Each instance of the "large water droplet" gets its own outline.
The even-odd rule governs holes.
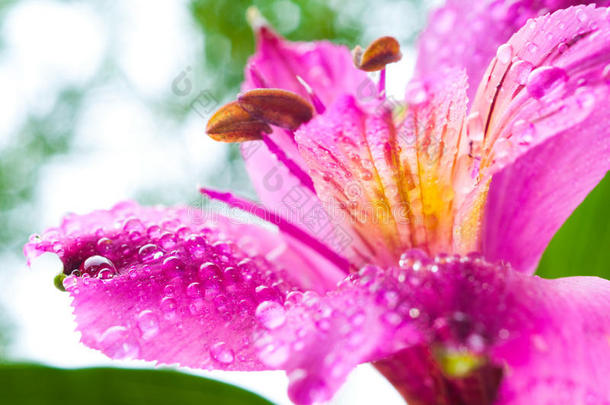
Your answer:
[[[88,258],[82,263],[80,267],[80,271],[82,274],[86,274],[92,277],[98,277],[106,279],[113,277],[116,273],[116,268],[112,262],[107,258],[103,256],[95,255]],[[100,277],[100,272],[102,274]]]
[[[138,328],[139,328],[142,334],[142,338],[146,340],[156,336],[159,330],[159,325],[157,317],[152,310],[144,310],[138,314],[137,319]]]
[[[553,66],[542,66],[532,71],[528,77],[527,86],[528,93],[533,97],[538,99],[541,98],[562,84],[567,80],[567,75],[564,69]]]
[[[155,244],[146,244],[138,249],[138,254],[142,261],[146,262],[150,262],[156,260],[162,256],[162,252],[160,252]]]
[[[511,45],[507,43],[500,46],[499,47],[496,54],[497,58],[502,64],[506,64],[510,62],[513,54],[513,49]]]
[[[218,362],[226,365],[233,363],[234,359],[234,354],[233,350],[228,347],[224,342],[219,342],[215,344],[210,348],[210,354],[212,358]]]
[[[268,329],[274,329],[279,327],[285,323],[286,318],[286,314],[285,310],[282,305],[274,301],[265,301],[257,306],[255,313],[256,317],[263,326]]]
[[[467,117],[466,122],[466,126],[467,134],[468,138],[474,142],[479,142],[483,141],[484,137],[483,124],[481,116],[478,112],[474,112]]]
[[[510,70],[511,73],[519,84],[524,85],[526,84],[529,76],[533,69],[533,65],[529,62],[524,60],[520,60],[513,64]]]

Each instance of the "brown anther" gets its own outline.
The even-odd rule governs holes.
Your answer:
[[[264,122],[291,130],[295,130],[302,124],[309,121],[313,116],[313,108],[311,104],[302,97],[292,92],[280,89],[254,89],[246,92],[238,97],[238,102],[240,106],[254,117],[259,119]]]
[[[222,142],[240,142],[263,139],[261,133],[271,133],[272,129],[268,124],[254,117],[242,108],[236,100],[225,105],[215,112],[208,122],[206,128],[206,132],[212,139]]]
[[[375,40],[363,51],[360,46],[356,46],[352,53],[355,66],[364,71],[371,72],[381,70],[388,64],[399,61],[402,57],[400,50],[400,46],[397,40],[390,36],[385,36]]]

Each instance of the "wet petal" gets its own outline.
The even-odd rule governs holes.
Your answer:
[[[257,45],[256,53],[250,59],[246,68],[246,80],[243,85],[243,91],[261,87],[278,88],[291,91],[298,94],[308,100],[308,95],[306,90],[296,77],[299,77],[311,87],[313,91],[325,105],[329,105],[342,93],[359,94],[365,94],[373,84],[368,78],[365,72],[358,70],[354,65],[350,51],[346,46],[333,44],[327,41],[309,42],[291,42],[279,37],[269,26],[263,25],[256,29]]]
[[[586,195],[602,178],[610,167],[610,122],[606,119],[610,110],[606,101],[610,95],[610,25],[608,9],[582,6],[556,12],[550,16],[531,21],[503,47],[512,49],[513,59],[505,60],[497,56],[492,62],[474,100],[472,114],[479,117],[484,129],[484,139],[474,149],[480,158],[479,177],[483,181],[493,175],[488,198],[482,245],[483,252],[492,260],[501,259],[509,261],[520,271],[534,271],[541,254],[555,232]]]
[[[291,296],[280,325],[269,328],[258,340],[261,359],[265,363],[288,371],[290,379],[289,393],[296,403],[308,403],[328,399],[344,380],[349,371],[360,362],[373,361],[406,398],[416,404],[460,403],[503,404],[558,403],[604,403],[610,392],[605,380],[610,368],[610,281],[588,277],[546,280],[520,273],[504,265],[490,263],[477,256],[438,256],[432,259],[416,249],[403,256],[399,267],[384,269],[369,266],[344,281],[337,290],[322,296],[308,293]]]
[[[345,92],[361,94],[365,97],[376,97],[376,88],[365,73],[355,68],[348,48],[323,41],[311,43],[285,41],[264,24],[256,26],[257,51],[250,59],[245,70],[246,79],[241,89],[245,91],[256,88],[279,88],[294,92],[315,104],[302,81],[308,85],[315,96],[322,104],[330,105],[338,95]],[[276,127],[268,137],[276,148],[270,148],[269,142],[253,142],[242,145],[242,155],[252,182],[262,202],[269,208],[276,211],[296,224],[311,232],[312,236],[328,244],[340,254],[347,256],[357,264],[363,261],[352,249],[355,237],[324,211],[314,190],[304,162],[297,148],[292,132]]]
[[[122,203],[107,211],[98,211],[82,216],[67,216],[59,228],[48,230],[39,238],[35,238],[24,248],[28,259],[45,252],[57,253],[64,264],[64,272],[71,275],[64,280],[64,286],[73,298],[74,313],[83,343],[113,358],[134,358],[198,368],[214,368],[234,370],[257,370],[266,368],[258,359],[251,339],[253,331],[258,325],[255,315],[256,307],[263,301],[282,303],[287,292],[295,288],[296,283],[265,257],[280,245],[277,236],[258,227],[232,223],[228,218],[206,215],[200,210],[185,208],[145,208],[132,203]]]
[[[516,272],[508,267],[490,264],[480,258],[473,257],[437,257],[434,261],[408,259],[409,265],[397,276],[418,287],[402,292],[400,301],[418,309],[417,314],[418,329],[426,335],[427,342],[406,348],[397,354],[377,363],[378,367],[405,396],[420,404],[437,404],[440,396],[448,403],[491,403],[495,395],[497,404],[606,403],[610,390],[604,380],[610,369],[610,282],[599,278],[586,277],[546,280]]]
[[[417,76],[422,77],[434,77],[447,67],[461,67],[466,69],[470,84],[468,93],[470,101],[474,97],[477,87],[489,63],[496,54],[503,58],[512,59],[509,48],[497,49],[525,24],[528,19],[532,18],[577,4],[595,3],[599,5],[606,5],[610,4],[607,0],[590,1],[574,0],[538,0],[534,1],[484,0],[475,2],[468,0],[448,0],[444,6],[432,13],[428,26],[420,36],[418,47]]]
[[[413,82],[408,89],[406,111],[388,101],[373,103],[360,103],[352,96],[346,95],[296,132],[296,139],[320,198],[331,216],[338,219],[344,227],[351,228],[362,243],[359,253],[375,263],[388,265],[396,262],[403,251],[411,247],[420,247],[430,252],[453,251],[454,213],[462,198],[454,193],[454,178],[458,151],[467,156],[468,151],[458,149],[466,108],[465,75],[458,71],[447,71],[443,81]],[[476,232],[461,232],[455,239],[460,241],[473,238]]]

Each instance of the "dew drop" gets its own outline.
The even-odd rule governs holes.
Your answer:
[[[417,249],[410,249],[410,250],[402,254],[399,260],[399,266],[404,269],[408,269],[410,268],[417,267],[417,269],[412,269],[416,271],[421,267],[422,263],[429,261],[427,254],[423,250]]]
[[[610,64],[609,64],[605,66],[602,72],[602,79],[603,79],[608,83],[610,83]]]
[[[218,342],[210,348],[210,354],[213,359],[220,363],[227,365],[233,363],[234,359],[234,354],[233,350],[228,347],[224,342]]]
[[[101,271],[105,270],[101,278],[109,278],[113,277],[116,273],[116,268],[112,262],[108,258],[99,255],[95,255],[88,258],[82,263],[80,267],[80,272],[96,278]]]
[[[141,233],[145,231],[145,228],[141,220],[140,220],[136,218],[132,218],[125,221],[124,226],[123,224],[123,229],[128,232],[136,232]]]
[[[118,325],[109,327],[105,330],[99,338],[98,342],[103,345],[111,345],[121,341],[124,341],[128,335],[128,331],[126,327]]]
[[[527,45],[527,49],[531,54],[535,54],[538,50],[539,49],[538,45],[532,42],[528,44]]]
[[[265,301],[257,306],[255,313],[257,319],[265,328],[270,329],[275,329],[279,327],[285,323],[286,318],[286,314],[285,310],[282,305],[274,301]]]
[[[147,340],[157,335],[159,330],[159,325],[158,320],[156,316],[153,311],[149,310],[144,310],[138,314],[137,319],[137,324],[142,334],[143,339]]]
[[[200,297],[201,295],[201,287],[199,282],[194,282],[192,283],[191,283],[187,286],[186,291],[187,296],[192,297],[190,298]]]
[[[77,282],[78,281],[76,276],[68,276],[63,280],[63,284],[64,288],[68,291],[71,291],[72,288],[76,286]]]
[[[162,267],[163,271],[168,272],[175,272],[173,273],[180,272],[183,268],[183,262],[176,256],[169,256],[163,260]]]
[[[527,90],[530,95],[535,98],[540,99],[561,84],[567,81],[567,75],[564,69],[553,66],[542,66],[532,71],[529,76],[527,82]]]
[[[159,243],[162,248],[166,250],[170,250],[174,248],[176,245],[176,239],[174,234],[168,232],[162,235],[159,240]]]
[[[511,45],[507,43],[502,45],[498,48],[497,55],[496,53],[497,58],[502,64],[506,64],[510,62],[513,54],[513,49]]]
[[[484,137],[483,124],[481,116],[478,112],[474,112],[467,117],[466,121],[466,125],[467,135],[469,139],[475,142],[479,142],[483,141]]]
[[[167,314],[174,314],[176,310],[177,306],[177,304],[174,298],[167,296],[162,299],[161,302],[160,306],[162,311]]]
[[[100,254],[105,255],[112,253],[113,249],[113,241],[109,238],[105,237],[101,237],[96,243],[98,251]]]
[[[156,245],[154,244],[147,244],[143,246],[138,250],[138,254],[142,261],[147,262],[153,261],[159,257],[159,253],[160,253]]]
[[[522,85],[526,85],[529,75],[533,69],[533,65],[529,62],[524,60],[520,60],[513,64],[510,70],[512,75],[513,75],[518,83]]]

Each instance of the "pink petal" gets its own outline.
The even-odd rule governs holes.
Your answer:
[[[372,361],[407,399],[419,404],[488,404],[496,396],[499,404],[578,403],[605,403],[610,394],[610,387],[605,381],[610,370],[610,281],[587,277],[547,280],[517,272],[507,266],[488,263],[477,255],[464,257],[440,255],[431,260],[421,251],[413,250],[403,256],[399,267],[385,269],[367,266],[341,283],[338,289],[321,296],[311,293],[289,295],[285,311],[275,311],[274,323],[257,338],[261,360],[268,366],[287,370],[290,380],[289,395],[298,405],[328,400],[358,363]],[[454,374],[442,365],[442,359],[458,355],[477,357],[481,361],[461,375]]]
[[[363,257],[357,253],[359,246],[359,242],[349,227],[345,227],[335,218],[325,211],[317,195],[310,189],[302,185],[298,178],[293,175],[283,163],[277,160],[276,156],[272,155],[262,142],[249,142],[241,145],[242,154],[247,168],[257,193],[267,209],[278,214],[307,232],[315,239],[324,244],[341,256],[348,258],[353,264],[358,265],[363,263]],[[298,244],[286,237],[290,246],[299,249]],[[324,268],[328,265],[323,262],[318,262],[313,267]],[[315,263],[319,258],[310,255],[309,259]]]
[[[499,45],[505,42],[524,25],[526,20],[577,4],[595,3],[599,5],[606,5],[610,4],[607,0],[590,1],[560,0],[530,0],[526,1],[492,0],[473,1],[469,0],[448,0],[444,6],[432,13],[428,26],[420,36],[418,47],[417,76],[422,77],[434,77],[447,67],[462,67],[466,69],[470,84],[468,95],[472,101],[478,85],[489,63],[496,54]]]
[[[107,211],[96,211],[84,216],[72,215],[66,217],[60,227],[46,231],[41,238],[34,238],[24,249],[29,259],[44,252],[54,252],[62,259],[66,275],[78,268],[83,275],[66,277],[64,284],[72,297],[75,317],[84,344],[101,351],[113,358],[135,358],[196,368],[239,370],[258,370],[266,368],[258,359],[256,349],[251,343],[252,332],[259,326],[254,312],[261,302],[283,303],[285,295],[297,286],[282,270],[265,258],[265,254],[273,254],[272,250],[282,246],[276,235],[255,226],[232,223],[230,219],[217,216],[205,216],[202,211],[188,208],[145,208],[132,203],[122,203]]]
[[[365,73],[355,68],[348,48],[325,41],[311,43],[287,41],[280,37],[267,26],[263,25],[256,29],[257,51],[250,59],[245,70],[246,79],[242,86],[243,90],[261,87],[281,88],[295,92],[307,99],[311,97],[306,88],[296,77],[301,78],[323,104],[330,105],[338,95],[346,92],[374,97],[369,91],[376,89]],[[311,180],[308,176],[304,179],[302,173],[307,173],[306,167],[293,139],[294,135],[286,130],[275,128],[273,133],[267,137],[282,153],[272,150],[262,142],[251,142],[242,145],[242,152],[248,173],[261,200],[269,208],[276,211],[300,227],[311,232],[312,236],[329,245],[339,253],[349,257],[357,264],[363,260],[350,248],[355,237],[325,213],[311,185]]]
[[[385,345],[399,347],[401,343],[407,343],[401,351],[375,363],[406,398],[422,404],[453,403],[490,403],[497,388],[497,404],[518,404],[608,403],[610,388],[606,382],[610,366],[610,281],[591,277],[581,277],[552,280],[546,280],[516,272],[509,267],[491,264],[476,256],[464,257],[437,257],[433,262],[415,251],[402,259],[403,269],[389,269],[370,284],[369,289],[380,294],[397,291],[399,307],[394,312],[402,316],[401,322],[414,325],[421,337],[407,342],[386,341]],[[477,356],[484,361],[464,376],[450,375],[439,363],[443,357],[452,354]]]
[[[388,265],[396,262],[402,252],[411,247],[419,247],[431,253],[454,251],[454,246],[464,249],[456,252],[468,252],[479,234],[461,228],[461,223],[454,228],[456,211],[462,204],[463,196],[454,194],[455,168],[459,166],[458,156],[468,154],[461,132],[466,110],[465,75],[458,71],[447,71],[442,81],[412,82],[407,92],[408,107],[405,113],[394,115],[388,102],[362,103],[349,94],[340,98],[323,113],[301,127],[296,133],[296,141],[307,164],[318,194],[328,212],[356,235],[358,254],[377,264]]]
[[[256,53],[249,59],[246,69],[246,79],[242,87],[246,90],[261,87],[282,88],[299,94],[308,99],[308,94],[304,86],[298,81],[297,76],[308,84],[324,105],[330,105],[340,94],[348,93],[364,97],[370,89],[369,86],[375,87],[365,73],[354,66],[350,50],[346,46],[333,44],[327,41],[307,42],[290,42],[280,37],[267,26],[262,25],[256,30],[257,44]]]
[[[520,271],[534,271],[541,254],[555,232],[594,186],[600,181],[610,167],[610,123],[607,118],[610,108],[606,101],[610,96],[610,23],[608,9],[579,6],[531,21],[502,47],[512,54],[512,59],[494,58],[473,103],[472,115],[484,123],[485,137],[479,146],[481,159],[479,177],[485,179],[493,175],[488,197],[482,247],[487,258],[508,260]]]

